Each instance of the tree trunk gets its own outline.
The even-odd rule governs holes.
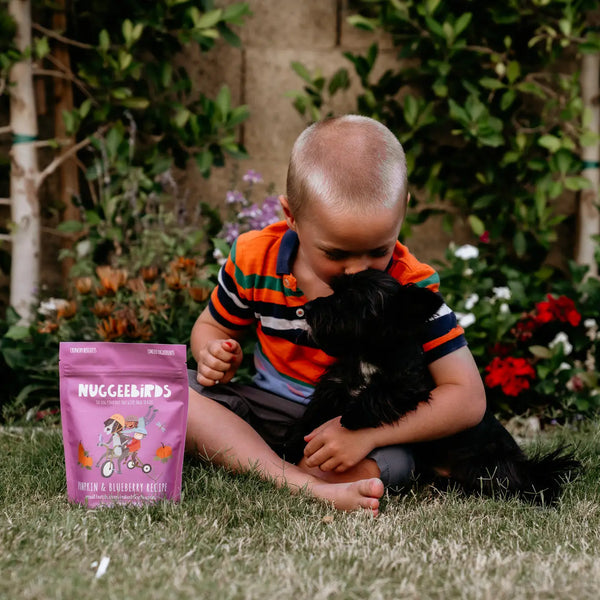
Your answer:
[[[598,195],[600,187],[600,155],[598,143],[594,145],[582,148],[582,155],[583,167],[582,175],[590,181],[591,187],[581,193],[577,218],[577,245],[575,258],[577,263],[589,266],[588,276],[598,277],[598,267],[595,258],[596,243],[592,236],[600,235],[600,214],[598,210]],[[597,135],[600,131],[600,90],[599,86],[600,66],[600,54],[584,54],[582,60],[581,87],[584,106],[591,114],[590,129]]]
[[[13,85],[10,91],[10,124],[13,134],[13,145],[11,151],[11,174],[10,191],[12,223],[12,251],[10,304],[20,315],[25,323],[30,323],[33,317],[32,305],[38,290],[39,280],[40,232],[40,216],[38,194],[39,173],[35,143],[37,136],[37,120],[34,95],[31,59],[26,58],[13,66],[10,76]],[[31,46],[31,9],[30,0],[10,0],[9,11],[17,24],[16,45],[20,51],[24,51]]]
[[[79,196],[78,170],[76,162],[76,156],[72,154],[71,158],[62,163],[59,171],[60,183],[60,199],[65,208],[61,220],[79,220],[80,214],[78,209],[73,203],[73,197]],[[65,122],[62,116],[63,111],[72,111],[74,103],[73,87],[69,79],[56,77],[54,81],[54,127],[55,137],[59,139],[67,139]],[[66,44],[60,40],[55,40],[53,44],[53,55],[57,62],[66,72],[70,72],[70,55]],[[53,15],[53,29],[62,33],[66,30],[67,21],[66,16],[66,0],[58,0],[55,4],[57,8]],[[69,271],[74,261],[69,258],[62,261],[62,273],[64,282],[67,283]],[[69,145],[61,147],[60,156],[64,156],[75,143],[75,139],[71,136]],[[71,248],[73,244],[73,236],[70,236],[63,241],[63,248]]]

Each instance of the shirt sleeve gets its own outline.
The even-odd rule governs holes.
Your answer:
[[[438,359],[449,354],[454,351],[467,345],[467,341],[465,337],[463,328],[458,324],[454,312],[444,303],[436,313],[432,319],[426,324],[423,348],[427,365]]]
[[[211,294],[208,305],[209,310],[214,319],[225,327],[231,329],[244,329],[255,321],[254,311],[252,307],[252,299],[247,279],[242,269],[236,262],[237,250],[237,239],[233,246],[226,262],[219,271],[217,285]]]
[[[464,330],[458,323],[455,315],[451,308],[444,303],[431,320],[427,323],[424,334],[423,345],[426,360],[428,364],[468,344],[464,334]],[[398,242],[389,272],[403,284],[411,283],[420,287],[427,288],[434,292],[439,294],[440,280],[438,273],[431,266],[419,261],[402,244]]]

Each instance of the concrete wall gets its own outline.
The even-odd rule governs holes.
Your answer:
[[[343,65],[353,72],[352,64],[342,56],[343,50],[364,51],[377,39],[381,48],[375,70],[382,71],[396,61],[396,53],[389,39],[358,30],[348,25],[346,19],[350,12],[347,0],[248,0],[253,14],[238,31],[244,45],[239,50],[220,42],[215,50],[201,56],[192,50],[188,57],[195,72],[200,90],[214,96],[221,84],[226,83],[231,89],[234,103],[249,105],[251,115],[242,130],[243,141],[251,157],[241,165],[240,177],[246,168],[253,168],[262,174],[266,184],[273,184],[275,193],[284,193],[289,152],[295,139],[308,122],[295,111],[286,91],[302,89],[302,81],[291,68],[291,61],[300,61],[311,71],[320,68],[325,76],[330,76]],[[200,199],[216,204],[221,202],[227,190],[232,188],[235,176],[230,167],[215,171],[209,180],[203,180],[192,168],[181,181],[192,201]],[[431,220],[416,233],[409,243],[413,252],[426,261],[441,257],[449,239],[441,230],[439,223]],[[334,110],[337,115],[356,111],[355,94],[359,87],[355,84],[348,92],[340,93],[335,98]],[[464,232],[456,235],[464,239]]]

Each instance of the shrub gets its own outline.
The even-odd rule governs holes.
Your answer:
[[[469,344],[483,377],[490,406],[505,416],[528,413],[540,417],[543,422],[554,420],[565,422],[593,416],[600,411],[600,336],[598,332],[598,307],[600,303],[600,281],[585,277],[587,269],[570,262],[570,277],[552,283],[553,293],[544,293],[551,271],[543,270],[527,275],[507,265],[495,272],[496,278],[491,277],[484,243],[482,248],[469,245],[449,248],[439,270],[445,300],[455,308],[459,322],[465,329]]]

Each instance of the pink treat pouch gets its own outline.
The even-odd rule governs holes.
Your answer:
[[[68,499],[91,507],[119,504],[141,504],[163,499],[180,500],[188,400],[186,349],[185,345],[94,342],[64,342],[59,345],[60,399]]]

